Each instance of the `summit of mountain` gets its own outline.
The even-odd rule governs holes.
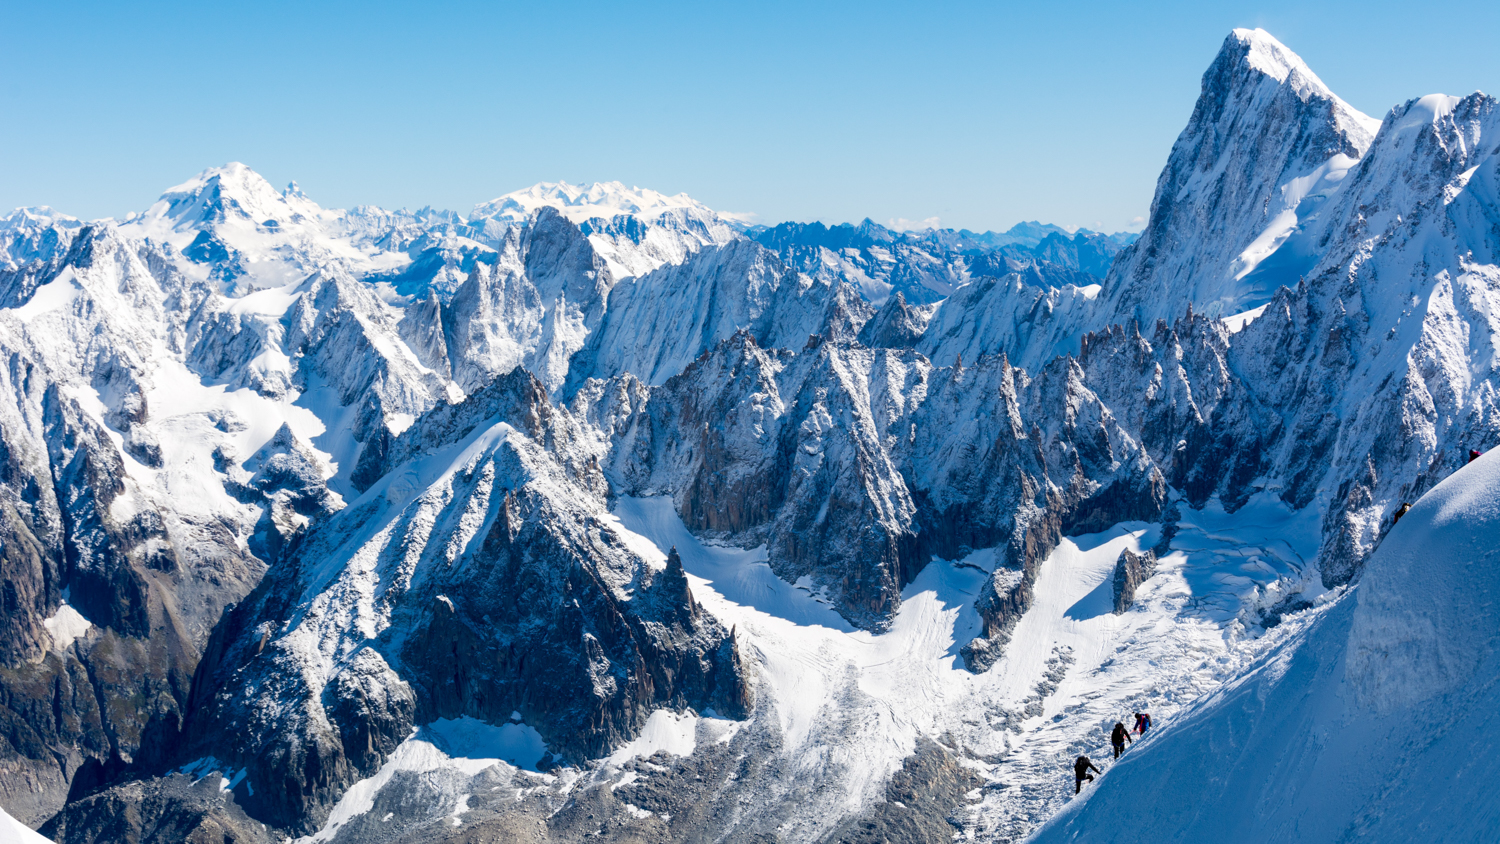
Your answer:
[[[1203,78],[1201,93],[1188,124],[1177,139],[1157,184],[1147,227],[1111,268],[1106,285],[1107,307],[1100,313],[1100,325],[1137,319],[1145,324],[1179,315],[1184,299],[1209,316],[1226,316],[1261,306],[1288,280],[1294,286],[1299,265],[1286,266],[1275,257],[1292,233],[1335,199],[1349,174],[1372,143],[1380,122],[1357,111],[1331,92],[1298,56],[1263,30],[1237,29],[1228,36]]]
[[[63,841],[185,839],[214,828],[239,840],[412,841],[455,839],[612,840],[1020,840],[1068,800],[1056,760],[1103,749],[1100,726],[1131,710],[1194,726],[1216,746],[1242,737],[1186,714],[1221,699],[1264,726],[1273,756],[1302,736],[1237,689],[1293,696],[1342,658],[1360,675],[1347,691],[1412,702],[1422,682],[1466,677],[1475,626],[1493,625],[1481,577],[1465,579],[1452,558],[1424,570],[1404,530],[1425,524],[1428,545],[1454,501],[1477,522],[1491,486],[1455,497],[1443,482],[1500,441],[1500,104],[1486,95],[1422,97],[1397,105],[1377,127],[1339,101],[1296,56],[1262,32],[1237,30],[1225,42],[1159,184],[1151,223],[1139,241],[1030,223],[1002,233],[789,224],[745,231],[692,201],[614,185],[540,187],[484,215],[320,207],[295,186],[278,191],[241,164],[212,169],[171,190],[142,215],[88,222],[30,209],[0,224],[0,685],[0,806]],[[1357,650],[1312,629],[1353,605],[1365,616]],[[1313,670],[1277,686],[1284,645],[1306,633]],[[1422,631],[1458,629],[1455,649]]]

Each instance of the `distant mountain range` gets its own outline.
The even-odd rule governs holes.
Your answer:
[[[1339,623],[1423,626],[1424,602],[1368,598],[1367,561],[1381,590],[1401,590],[1413,564],[1379,556],[1398,512],[1500,441],[1500,109],[1488,96],[1414,98],[1377,121],[1355,112],[1268,33],[1236,29],[1209,68],[1193,116],[1173,147],[1140,238],[1024,223],[1004,233],[801,223],[756,226],[687,198],[611,183],[534,185],[471,212],[324,209],[293,185],[279,191],[242,163],[204,171],[123,220],[81,221],[41,207],[0,218],[0,807],[57,842],[278,841],[1021,841],[1065,805],[1070,761],[1085,751],[1103,760],[1105,729],[1131,710],[1202,726],[1232,745],[1244,677],[1281,696],[1265,660],[1342,659],[1373,660],[1385,634],[1337,637]],[[1422,837],[1411,814],[1330,818],[1316,828]],[[1075,809],[1042,833],[1122,841]],[[1169,762],[1211,746],[1163,737],[1127,753]],[[1459,665],[1430,642],[1401,651],[1411,674]],[[1164,840],[1207,828],[1177,813],[1149,828]],[[1409,516],[1444,538],[1448,518],[1420,503]],[[1110,774],[1097,787],[1102,806],[1128,781]],[[1358,688],[1408,675],[1369,669]],[[1277,768],[1295,784],[1322,768]],[[1464,654],[1480,628],[1455,626]]]

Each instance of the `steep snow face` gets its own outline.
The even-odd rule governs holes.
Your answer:
[[[617,181],[575,184],[543,182],[475,206],[469,218],[476,222],[493,219],[511,222],[524,222],[542,207],[552,207],[571,222],[581,223],[594,219],[609,220],[618,216],[630,216],[644,221],[656,218],[670,211],[680,209],[696,211],[714,217],[716,212],[685,194],[669,196],[653,190],[627,186]]]
[[[1168,722],[1043,828],[1032,840],[1092,842],[1199,840],[1238,842],[1354,839],[1375,842],[1486,840],[1494,833],[1493,800],[1468,784],[1487,781],[1500,772],[1500,763],[1486,750],[1500,740],[1491,694],[1500,674],[1494,606],[1500,583],[1500,456],[1493,453],[1458,471],[1418,501],[1372,557],[1361,583],[1334,604],[1295,623],[1295,631],[1241,676],[1196,704],[1176,723]]]
[[[998,277],[981,277],[960,288],[938,305],[915,346],[939,365],[948,366],[957,361],[1004,353],[1013,364],[1035,372],[1056,356],[1076,354],[1082,336],[1098,309],[1099,287],[1092,275],[1061,271],[1052,266],[1033,266]]]
[[[1019,837],[1067,797],[1054,773],[1132,705],[1167,715],[1238,671],[1265,646],[1315,634],[1295,613],[1349,582],[1391,529],[1388,514],[1460,467],[1467,450],[1499,444],[1500,108],[1490,97],[1425,97],[1396,107],[1376,133],[1268,35],[1238,31],[1227,41],[1159,186],[1152,227],[1101,286],[1095,277],[1117,240],[1032,227],[1005,235],[788,224],[741,237],[725,219],[683,198],[567,190],[469,221],[448,212],[328,211],[235,165],[206,172],[127,221],[86,224],[36,209],[0,223],[0,563],[20,609],[0,620],[0,659],[40,671],[5,687],[8,711],[43,736],[5,806],[28,822],[54,814],[81,770],[168,770],[178,751],[231,760],[246,805],[286,832],[314,832],[326,812],[375,831],[363,801],[457,758],[411,732],[467,718],[508,725],[590,772],[630,768],[606,789],[660,802],[587,803],[570,776],[481,779],[461,761],[452,787],[520,783],[529,822],[574,814],[568,837],[596,817],[670,825],[670,799],[714,780],[715,821],[696,813],[672,834],[703,837],[705,823],[814,837],[897,812],[929,762],[957,789],[959,744],[994,781],[962,811],[962,789],[925,808],[944,839],[951,816],[977,837]],[[1488,665],[1485,646],[1449,646],[1488,600],[1482,576],[1475,603],[1416,620],[1408,603],[1314,612],[1351,628],[1346,692],[1377,721],[1457,693]],[[714,615],[743,626],[764,676],[754,681]],[[746,688],[752,681],[770,697],[743,722]],[[454,798],[440,819],[468,822],[470,801]],[[188,720],[188,735],[146,728]]]
[[[590,376],[607,377],[626,371],[654,386],[677,374],[714,345],[741,330],[748,331],[758,344],[770,348],[803,348],[813,336],[848,337],[860,330],[872,311],[848,286],[793,273],[772,253],[753,242],[742,239],[720,247],[702,249],[686,261],[617,285],[610,293],[607,313],[570,371],[570,382],[579,386]]]
[[[1340,203],[1299,235],[1317,243],[1323,256],[1297,290],[1282,291],[1261,316],[1236,335],[1228,356],[1229,367],[1244,378],[1256,401],[1280,414],[1284,433],[1267,438],[1266,473],[1281,480],[1289,500],[1299,504],[1327,496],[1329,511],[1321,557],[1327,583],[1346,582],[1388,529],[1387,515],[1462,465],[1470,448],[1491,448],[1500,438],[1500,363],[1495,352],[1500,304],[1500,243],[1494,224],[1500,216],[1496,187],[1500,182],[1500,104],[1483,94],[1463,98],[1427,97],[1394,108],[1362,163],[1350,175]]]
[[[1159,185],[1152,227],[1114,267],[1092,319],[1106,323],[1142,319],[1140,328],[1093,334],[1089,380],[1111,396],[1108,405],[1146,439],[1153,455],[1196,506],[1215,493],[1232,503],[1269,488],[1295,507],[1318,506],[1326,515],[1321,561],[1326,586],[1348,582],[1381,539],[1390,513],[1459,466],[1469,448],[1487,448],[1500,437],[1494,345],[1497,271],[1496,102],[1486,95],[1423,97],[1395,107],[1369,140],[1362,122],[1266,36],[1240,32],[1231,37],[1208,74],[1194,118],[1179,140]],[[1190,303],[1198,315],[1259,314],[1234,334],[1211,342],[1177,343],[1171,338],[1209,338],[1213,331],[1176,329],[1176,320]],[[1280,201],[1298,198],[1295,224],[1268,241],[1243,226],[1247,220],[1261,226]],[[1252,243],[1275,250],[1253,268],[1235,270],[1220,246]],[[1315,190],[1309,174],[1323,178],[1341,169],[1335,190]],[[1150,389],[1114,391],[1132,378],[1146,378]],[[1144,338],[1143,352],[1128,350],[1132,330]],[[1212,288],[1227,292],[1216,300],[1199,294]]]
[[[1337,196],[1349,170],[1368,148],[1379,124],[1341,101],[1297,57],[1263,30],[1234,30],[1204,77],[1202,92],[1189,123],[1176,142],[1158,184],[1147,229],[1112,268],[1107,285],[1108,306],[1099,316],[1098,326],[1138,319],[1148,326],[1159,318],[1172,319],[1181,314],[1184,300],[1211,316],[1227,316],[1263,304],[1281,284],[1294,283],[1318,256],[1282,254],[1286,238]]]

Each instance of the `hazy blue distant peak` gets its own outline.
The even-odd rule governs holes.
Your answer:
[[[989,231],[978,233],[965,229],[928,229],[908,231],[896,231],[866,218],[858,224],[843,223],[830,226],[818,221],[804,223],[787,221],[773,226],[757,226],[746,230],[746,235],[773,249],[793,247],[820,247],[836,250],[902,242],[915,244],[929,243],[951,251],[990,250],[1014,244],[1033,250],[1050,237],[1068,239],[1098,237],[1107,238],[1119,248],[1133,242],[1139,234],[1124,232],[1107,235],[1082,228],[1072,230],[1053,224],[1021,222],[1004,232]]]
[[[1013,226],[1000,236],[1010,239],[1005,242],[1020,242],[1035,246],[1049,235],[1060,234],[1071,237],[1073,233],[1062,227],[1052,224],[1046,224],[1035,221],[1023,221]]]

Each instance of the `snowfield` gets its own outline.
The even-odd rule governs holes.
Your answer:
[[[478,206],[472,213],[327,209],[237,163],[204,171],[125,219],[84,222],[40,208],[0,217],[0,715],[18,737],[0,749],[0,830],[41,825],[67,844],[119,838],[399,844],[450,837],[556,844],[596,840],[840,841],[1495,840],[1500,802],[1482,797],[1493,774],[1500,567],[1500,102],[1485,95],[1415,97],[1376,121],[1340,101],[1298,57],[1261,30],[1234,30],[1203,78],[1203,95],[1173,149],[1140,239],[1026,223],[1004,233],[787,222],[770,227],[624,183],[543,183]],[[1106,735],[1141,710],[1156,729],[1113,761]],[[1081,798],[1066,790],[1080,753],[1105,770]]]
[[[958,562],[934,560],[907,589],[891,631],[877,635],[854,629],[814,593],[776,578],[765,562],[765,552],[703,543],[686,530],[668,498],[619,498],[613,511],[615,531],[657,567],[675,546],[696,599],[726,625],[732,625],[756,677],[757,715],[748,722],[727,721],[711,713],[656,711],[639,737],[599,762],[540,775],[501,752],[455,751],[442,723],[420,728],[378,773],[350,789],[315,840],[335,840],[337,830],[378,804],[377,795],[402,770],[427,772],[438,791],[436,815],[496,776],[564,800],[582,786],[601,781],[626,790],[649,775],[619,771],[627,762],[656,755],[687,756],[750,731],[775,734],[784,772],[821,782],[835,798],[807,807],[779,829],[790,840],[816,840],[843,819],[883,800],[885,784],[923,737],[943,743],[985,781],[960,820],[962,841],[1018,841],[1071,798],[1071,759],[1086,752],[1108,771],[1107,729],[1136,710],[1151,711],[1157,724],[1170,723],[1192,702],[1242,671],[1300,624],[1289,621],[1267,634],[1257,621],[1287,582],[1308,573],[1306,554],[1316,547],[1316,525],[1267,496],[1230,515],[1215,505],[1184,518],[1168,552],[1124,616],[1112,614],[1111,577],[1121,550],[1143,551],[1159,540],[1161,525],[1124,524],[1104,533],[1066,539],[1046,562],[1033,608],[1017,627],[1006,657],[984,675],[965,671],[957,649],[980,625],[971,600],[995,562],[988,548]],[[755,784],[759,800],[772,801],[791,785],[772,781]]]
[[[758,552],[704,544],[688,533],[666,498],[619,499],[613,512],[623,525],[664,551],[675,546],[692,581],[695,597],[737,632],[760,672],[762,703],[775,708],[787,752],[804,771],[844,770],[837,793],[849,796],[796,831],[795,837],[815,838],[843,812],[859,811],[880,797],[880,786],[912,751],[919,734],[951,745],[988,781],[963,833],[966,840],[1015,840],[1061,805],[1073,756],[1085,751],[1103,758],[1107,727],[1140,708],[1162,721],[1246,666],[1260,649],[1262,630],[1251,620],[1282,578],[1301,576],[1316,545],[1316,524],[1270,499],[1257,502],[1231,516],[1214,506],[1183,521],[1171,549],[1138,597],[1140,605],[1120,617],[1112,614],[1111,577],[1121,550],[1142,551],[1158,541],[1160,525],[1126,524],[1105,533],[1066,539],[1044,565],[1035,604],[1019,624],[1004,658],[985,675],[964,671],[957,649],[979,629],[971,598],[995,563],[992,550],[979,551],[959,562],[934,560],[903,593],[903,603],[890,632],[878,635],[852,629],[817,596],[774,577]],[[826,724],[833,719],[857,722],[860,729],[826,745]]]
[[[1500,828],[1500,808],[1486,787],[1500,771],[1494,751],[1500,732],[1495,716],[1495,690],[1500,679],[1496,602],[1500,597],[1500,454],[1491,453],[1453,474],[1416,503],[1373,556],[1360,584],[1326,605],[1286,624],[1289,629],[1245,674],[1196,703],[1141,747],[1133,749],[1086,794],[1072,802],[1031,839],[1039,844],[1050,842],[1276,841],[1461,842],[1493,840]]]

